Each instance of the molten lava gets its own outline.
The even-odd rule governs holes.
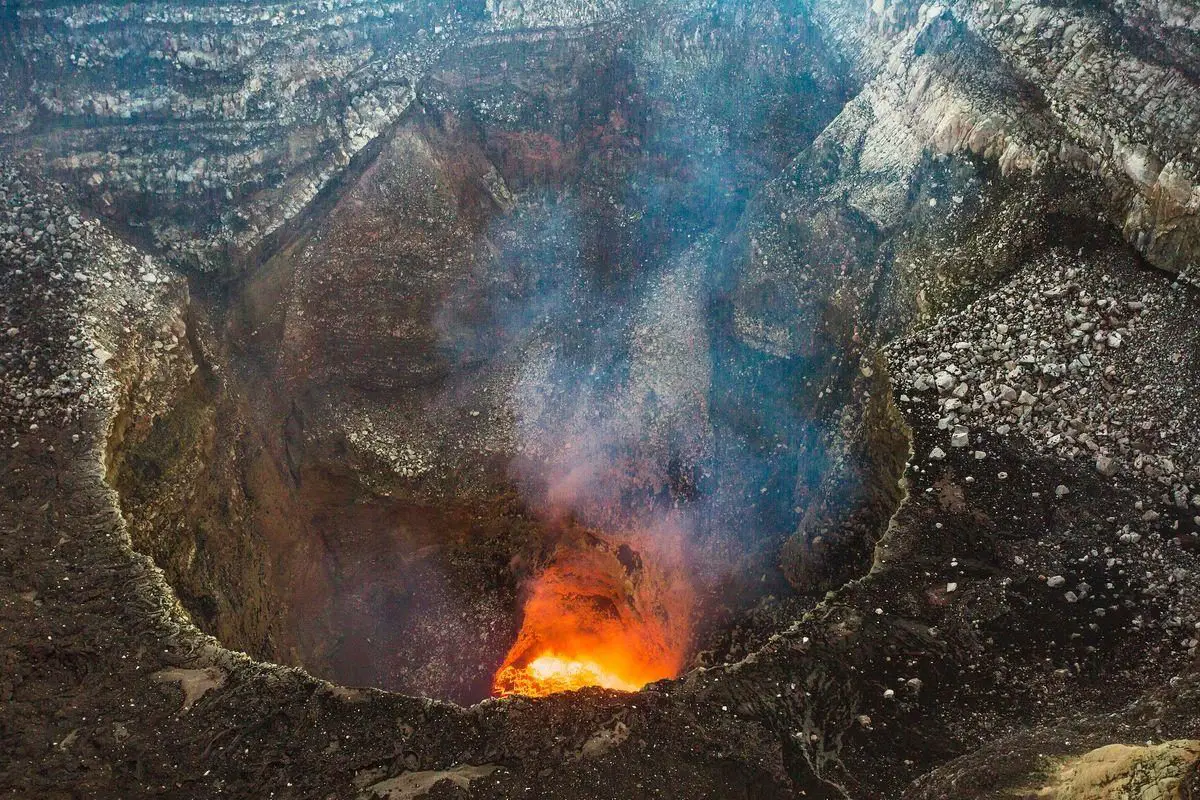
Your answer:
[[[515,668],[504,678],[511,682],[511,693],[530,695],[541,695],[577,689],[587,686],[595,686],[629,692],[635,691],[656,677],[632,682],[594,661],[584,661],[553,655],[542,655],[527,664],[522,671]],[[607,653],[599,657],[606,661],[611,661]]]
[[[637,551],[629,544],[617,544],[592,534],[578,532],[561,540],[548,566],[534,579],[524,611],[524,620],[517,639],[495,677],[493,687],[497,695],[519,694],[537,696],[594,686],[623,691],[634,691],[651,682],[679,674],[689,644],[692,591],[679,564],[677,543],[668,535],[642,537]]]

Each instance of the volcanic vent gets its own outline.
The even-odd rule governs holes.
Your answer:
[[[163,567],[193,620],[231,646],[342,682],[469,702],[495,694],[541,694],[593,685],[623,691],[750,652],[814,597],[860,568],[893,498],[900,441],[883,392],[853,414],[875,415],[873,439],[844,414],[850,397],[867,397],[880,376],[860,369],[854,321],[826,312],[779,340],[769,289],[746,285],[740,270],[765,258],[752,221],[772,212],[752,189],[811,141],[843,104],[844,81],[803,19],[718,17],[678,19],[679,49],[634,34],[599,47],[571,37],[484,40],[446,55],[394,125],[360,153],[308,207],[251,252],[237,278],[193,275],[188,325],[190,370],[153,424],[125,415],[111,444],[109,471],[138,546]],[[802,522],[847,513],[864,501],[841,551],[808,545]],[[731,73],[758,87],[751,97],[708,79]],[[866,448],[851,461],[830,454],[832,444]]]
[[[522,627],[493,683],[497,694],[542,695],[590,686],[633,692],[649,682],[676,676],[683,667],[690,643],[691,587],[688,575],[651,532],[632,539],[646,549],[637,551],[628,543],[615,544],[587,531],[573,531],[557,541],[553,558],[532,580],[522,611]]]

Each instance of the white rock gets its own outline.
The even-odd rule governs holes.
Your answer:
[[[1105,455],[1099,455],[1096,459],[1095,466],[1097,471],[1106,477],[1111,477],[1117,474],[1119,470],[1119,466],[1115,460]]]

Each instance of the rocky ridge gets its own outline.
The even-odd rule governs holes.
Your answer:
[[[1103,7],[1026,2],[1015,7],[963,2],[932,5],[876,4],[864,16],[859,6],[834,2],[813,4],[812,11],[849,59],[890,93],[894,129],[911,129],[921,141],[943,152],[969,151],[997,161],[1003,171],[1063,169],[1101,177],[1111,193],[1110,217],[1130,242],[1155,265],[1189,276],[1196,267],[1197,210],[1200,206],[1200,157],[1196,149],[1200,120],[1194,72],[1185,43],[1200,24],[1193,10],[1157,8],[1140,16],[1146,29],[1124,25],[1118,12]],[[948,74],[926,55],[949,41],[958,53],[975,53],[977,68]],[[1163,54],[1147,43],[1161,38],[1174,48]]]
[[[7,267],[0,277],[5,302],[3,309],[3,407],[0,418],[9,447],[52,448],[40,431],[51,428],[81,431],[80,421],[92,413],[114,410],[118,402],[115,393],[121,384],[142,386],[140,395],[129,399],[144,425],[164,408],[165,398],[194,371],[183,312],[188,298],[186,284],[173,270],[114,236],[98,221],[83,217],[63,200],[61,187],[45,188],[31,182],[9,164],[0,167],[0,251]]]

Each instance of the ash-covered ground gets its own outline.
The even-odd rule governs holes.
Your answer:
[[[351,3],[16,3],[0,8],[0,789],[10,797],[551,798],[1187,798],[1200,795],[1200,489],[1196,270],[1200,248],[1200,12],[1191,2],[841,2]],[[632,693],[593,688],[545,697],[490,697],[536,582],[562,565],[597,565],[606,602],[665,617],[678,674]]]

